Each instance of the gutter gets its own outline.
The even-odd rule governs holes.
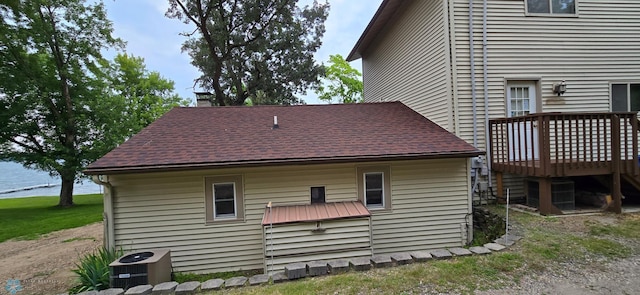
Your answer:
[[[104,175],[93,175],[91,178],[93,182],[104,187],[103,200],[103,218],[104,234],[104,238],[103,247],[110,249],[115,248],[115,231],[114,227],[113,204],[113,187],[109,181],[108,176]]]
[[[470,70],[471,89],[472,95],[472,118],[474,126],[473,131],[473,146],[478,148],[477,129],[475,126],[477,118],[476,95],[476,86],[475,63],[475,53],[474,46],[475,48],[473,21],[474,16],[473,9],[473,4],[474,0],[469,0],[468,8],[469,22],[468,35],[469,33],[469,48]]]
[[[199,169],[250,167],[272,166],[283,165],[306,165],[355,162],[369,162],[399,160],[437,159],[448,158],[466,158],[473,157],[485,154],[485,152],[478,150],[472,151],[439,153],[417,154],[393,155],[385,155],[350,157],[307,158],[295,159],[281,159],[250,161],[225,162],[211,163],[191,163],[169,164],[138,166],[119,166],[89,169],[83,171],[86,175],[139,173],[144,172],[167,171],[179,171]]]
[[[482,31],[483,59],[483,78],[484,96],[485,136],[485,146],[486,154],[485,156],[488,174],[488,186],[492,188],[491,161],[490,143],[489,132],[489,109],[488,76],[488,69],[487,36],[487,9],[488,4],[487,0],[483,0],[483,8]]]

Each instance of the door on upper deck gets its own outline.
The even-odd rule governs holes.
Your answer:
[[[523,121],[508,124],[508,132],[509,160],[514,161],[537,160],[539,156],[538,140],[537,123],[528,121]],[[507,83],[507,117],[514,117],[525,116],[531,114],[536,113],[537,109],[536,81],[511,81]]]

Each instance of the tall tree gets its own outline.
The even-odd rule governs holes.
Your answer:
[[[40,169],[61,177],[61,185],[59,206],[65,207],[73,205],[73,191],[74,183],[84,167],[104,154],[121,142],[136,128],[125,111],[128,107],[124,93],[110,86],[116,85],[109,74],[121,72],[123,68],[106,62],[99,52],[105,48],[120,48],[123,44],[121,40],[111,37],[112,27],[101,2],[87,5],[84,0],[31,0],[27,1],[15,1],[0,6],[0,158],[21,163],[27,167]],[[122,124],[130,128],[121,128]]]
[[[189,101],[181,99],[174,91],[174,82],[170,80],[163,78],[159,72],[147,70],[143,58],[124,54],[118,54],[111,65],[107,75],[109,76],[104,79],[110,82],[109,89],[112,95],[117,96],[111,99],[117,101],[121,107],[119,111],[121,119],[121,123],[119,128],[125,128],[129,131],[125,134],[132,134],[136,133],[154,121],[168,111],[171,107],[179,105],[188,105]]]
[[[313,54],[321,45],[321,38],[325,32],[324,22],[328,14],[329,5],[315,2],[311,6],[297,7],[298,0],[169,0],[170,6],[166,15],[195,25],[196,29],[183,45],[183,49],[191,56],[193,65],[203,73],[195,82],[202,88],[213,92],[213,105],[243,105],[246,99],[250,98],[263,104],[294,104],[300,102],[295,93],[304,93],[308,87],[316,85],[324,67],[314,62]]]
[[[334,98],[337,98],[340,103],[355,103],[363,101],[363,88],[362,75],[358,70],[353,68],[341,55],[337,54],[335,55],[330,55],[329,61],[329,65],[325,65],[325,74],[323,84],[319,86],[316,92],[319,96],[319,99],[332,103]]]

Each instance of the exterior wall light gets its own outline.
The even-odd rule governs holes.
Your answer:
[[[553,86],[553,92],[559,96],[563,95],[566,91],[566,84],[565,80],[563,80],[559,83],[554,83]]]

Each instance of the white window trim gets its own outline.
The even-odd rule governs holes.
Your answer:
[[[234,182],[219,182],[217,183],[212,183],[212,187],[213,207],[213,220],[236,219],[237,217],[237,206],[236,183]],[[218,216],[217,212],[216,199],[215,186],[218,185],[227,185],[230,184],[233,186],[233,210],[234,208],[233,214],[226,214]]]
[[[371,171],[373,172],[365,172],[362,174],[363,180],[363,189],[365,206],[368,208],[375,209],[384,209],[386,204],[385,203],[385,187],[384,183],[385,181],[385,177],[384,172],[380,171],[381,172],[375,172]],[[369,205],[367,201],[367,187],[366,176],[369,174],[377,174],[381,175],[382,179],[381,180],[381,203],[380,205],[376,204]]]
[[[630,110],[631,106],[631,84],[640,84],[640,81],[619,81],[617,82],[610,82],[609,85],[609,98],[610,110],[611,112],[615,112],[613,109],[613,85],[616,84],[622,84],[626,85],[627,95],[627,110],[623,112],[634,112]]]
[[[204,217],[206,225],[211,225],[227,223],[243,222],[245,221],[244,192],[244,179],[243,175],[212,175],[203,177],[204,191]],[[229,214],[225,216],[216,216],[216,209],[214,188],[216,184],[228,184],[233,182],[234,202],[234,215]]]
[[[529,13],[528,4],[528,0],[523,0],[525,8],[524,12],[525,16],[544,17],[557,17],[574,18],[579,17],[579,0],[574,0],[575,2],[574,3],[575,9],[573,14],[555,13],[552,12],[552,5],[551,0],[547,0],[550,2],[550,12],[548,13]]]
[[[390,165],[379,164],[381,165],[361,166],[356,167],[357,199],[372,212],[392,212],[393,199],[391,176],[392,174]],[[366,174],[370,173],[381,173],[383,178],[382,189],[383,189],[382,200],[382,206],[377,205],[373,206],[366,206]]]

